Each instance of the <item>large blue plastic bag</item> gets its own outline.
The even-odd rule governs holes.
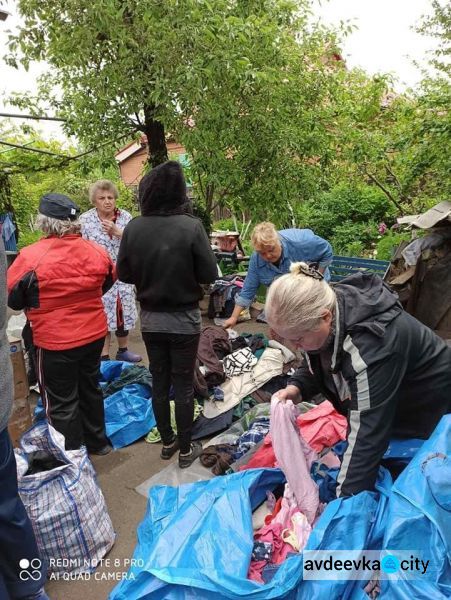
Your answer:
[[[39,548],[44,559],[49,566],[49,572],[63,574],[69,571],[74,573],[93,572],[96,562],[104,557],[114,544],[115,535],[102,492],[98,486],[94,469],[88,457],[85,447],[69,451],[65,450],[64,437],[50,426],[46,420],[37,423],[23,435],[20,441],[20,448],[15,450],[18,475],[18,490],[32,524]],[[37,451],[43,451],[64,464],[49,470],[26,475],[29,456]],[[64,565],[64,560],[71,561],[68,566]]]
[[[254,598],[258,600],[276,598],[342,599],[350,595],[357,582],[323,582],[302,581],[302,554],[292,556],[282,564],[270,583],[263,585],[247,579],[247,575],[253,544],[252,510],[265,499],[267,490],[284,481],[284,474],[278,469],[254,469],[223,477],[178,487],[156,486],[150,490],[146,515],[138,530],[138,545],[133,556],[137,566],[132,567],[127,576],[112,592],[110,600],[186,600],[191,599],[206,600]],[[368,538],[376,528],[381,542],[378,492],[363,492],[351,498],[333,500],[318,521],[308,543],[308,549],[357,549],[371,547],[372,543]],[[391,482],[389,475],[382,471],[380,485],[386,495]]]
[[[132,366],[132,363],[121,361],[108,360],[106,361],[100,361],[100,382],[110,382],[115,380],[121,375],[122,371]]]
[[[442,600],[451,598],[451,415],[446,415],[441,420],[431,437],[422,446],[409,465],[394,484],[389,502],[383,548],[394,551],[395,556],[397,550],[409,550],[424,560],[430,560],[432,570],[411,580],[386,580],[381,582],[382,598],[393,600],[409,600],[413,599]]]
[[[105,425],[106,433],[112,444],[115,449],[121,448],[130,444],[144,436],[156,425],[150,395],[150,391],[148,387],[140,384],[132,384],[125,387],[121,390],[104,399],[105,419]]]
[[[378,474],[376,485],[376,492],[362,492],[354,496],[343,499],[337,499],[329,503],[321,517],[314,527],[304,550],[378,550],[382,548],[387,510],[392,485],[392,481],[389,471],[381,467]],[[308,598],[310,600],[368,600],[368,595],[362,590],[368,582],[359,580],[324,581],[320,580],[314,581],[300,581],[298,588],[297,600]]]

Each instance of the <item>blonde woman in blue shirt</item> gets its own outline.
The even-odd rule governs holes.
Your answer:
[[[302,261],[315,266],[323,275],[327,282],[330,278],[328,267],[332,261],[333,252],[330,243],[317,235],[311,229],[299,229],[295,228],[277,231],[273,223],[267,222],[262,222],[255,227],[252,233],[251,240],[254,250],[250,260],[248,271],[241,293],[235,297],[235,307],[231,316],[224,324],[225,328],[235,326],[242,310],[249,307],[254,300],[258,289],[262,284],[268,287],[278,277],[289,272],[291,263]]]

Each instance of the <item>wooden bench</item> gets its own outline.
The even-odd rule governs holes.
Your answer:
[[[383,280],[388,272],[390,265],[389,261],[353,257],[339,256],[333,256],[332,262],[329,268],[331,276],[331,282],[338,282],[347,276],[356,273],[364,271],[378,274]]]

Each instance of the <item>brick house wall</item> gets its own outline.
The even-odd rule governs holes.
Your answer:
[[[116,153],[116,161],[117,159],[121,179],[127,187],[133,188],[136,193],[140,181],[144,173],[145,164],[147,160],[147,147],[143,142],[140,147],[134,141]],[[169,158],[173,160],[178,160],[181,156],[183,163],[187,153],[184,147],[180,144],[176,142],[168,142],[167,146]],[[213,212],[212,218],[215,221],[231,217],[231,211],[226,207],[216,207]],[[188,188],[188,195],[190,193]]]
[[[144,166],[147,160],[147,149],[145,145],[123,159],[120,158],[122,153],[127,151],[127,149],[134,144],[130,144],[116,154],[116,159],[118,163],[121,178],[125,185],[131,187],[137,187],[143,175],[144,170]],[[182,145],[176,142],[168,142],[167,146],[170,159],[174,159],[177,160],[180,155],[185,155],[186,151]]]

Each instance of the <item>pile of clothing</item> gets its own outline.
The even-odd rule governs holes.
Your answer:
[[[203,404],[203,413],[193,425],[192,439],[201,439],[225,429],[247,409],[260,402],[268,402],[271,394],[264,389],[269,385],[275,391],[284,387],[288,379],[287,373],[298,366],[299,362],[291,351],[273,340],[269,341],[263,334],[241,334],[215,326],[208,326],[202,330],[198,352],[194,386],[196,399]]]
[[[208,311],[208,317],[213,320],[215,317],[222,318],[229,318],[232,314],[235,304],[235,298],[240,292],[244,283],[244,277],[236,275],[229,275],[215,281],[210,290],[210,297]]]
[[[251,422],[249,429],[240,436],[234,443],[210,445],[204,449],[200,457],[200,461],[203,465],[212,469],[213,474],[218,475],[224,475],[229,469],[231,464],[239,459],[262,441],[269,431],[270,425],[270,421],[269,417],[258,417]]]
[[[296,426],[302,438],[312,449],[321,455],[321,462],[326,464],[330,468],[339,466],[339,461],[326,456],[330,455],[330,448],[335,447],[339,448],[338,443],[346,439],[347,422],[345,417],[337,412],[329,401],[325,400],[319,405],[296,417]],[[272,468],[278,466],[272,436],[271,434],[266,436],[263,442],[246,464],[240,465],[239,471],[254,468]],[[336,455],[341,456],[344,451],[342,444]]]

